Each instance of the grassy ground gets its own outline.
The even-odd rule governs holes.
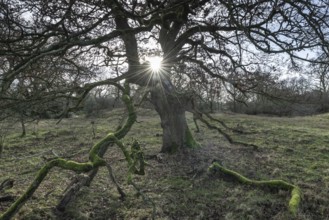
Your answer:
[[[138,111],[138,121],[124,141],[127,145],[137,138],[142,143],[142,147],[148,160],[145,176],[134,176],[134,181],[141,189],[143,193],[156,204],[156,219],[292,219],[286,208],[290,197],[289,192],[278,190],[260,189],[207,173],[207,168],[213,160],[220,161],[225,167],[235,170],[252,179],[262,180],[273,179],[282,179],[297,185],[302,189],[303,195],[297,219],[329,219],[329,114],[307,117],[285,118],[231,114],[217,114],[213,116],[224,121],[230,126],[239,128],[243,133],[229,133],[236,140],[259,145],[259,151],[247,147],[229,144],[217,131],[209,130],[199,122],[201,126],[201,133],[195,133],[195,137],[202,146],[200,149],[189,150],[173,155],[162,155],[158,153],[161,146],[161,129],[159,119],[155,112],[143,109]],[[65,156],[78,161],[86,161],[89,148],[108,132],[114,130],[119,122],[121,110],[116,110],[96,119],[76,118],[66,119],[56,126],[56,120],[44,120],[37,123],[28,124],[28,136],[19,138],[20,132],[19,127],[8,130],[5,125],[0,126],[6,134],[2,158],[0,158],[0,183],[8,178],[14,179],[14,187],[0,193],[0,197],[5,195],[20,196],[34,177],[37,171],[49,158]],[[90,187],[83,189],[76,200],[67,207],[65,213],[59,217],[53,210],[70,182],[75,178],[74,173],[57,169],[53,170],[33,196],[15,217],[19,219],[150,219],[152,214],[152,205],[146,202],[126,181],[127,165],[120,150],[114,146],[109,149],[105,157],[112,166],[115,175],[127,195],[127,200],[121,201],[114,185],[109,178],[107,170],[102,167]],[[0,214],[9,206],[11,202],[0,202]],[[187,115],[191,130],[195,130],[191,115]],[[96,137],[93,136],[91,121],[95,123]]]

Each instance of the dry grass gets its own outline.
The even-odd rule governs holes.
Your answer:
[[[157,210],[156,215],[157,219],[292,219],[287,209],[287,203],[289,199],[289,192],[255,188],[207,174],[207,168],[213,160],[219,161],[225,166],[253,179],[282,179],[300,186],[303,192],[302,202],[297,219],[329,219],[329,129],[329,114],[307,117],[286,118],[249,116],[233,114],[215,114],[216,118],[223,120],[231,127],[239,126],[245,132],[241,134],[230,133],[234,139],[259,145],[260,149],[256,151],[247,147],[230,145],[221,135],[201,125],[201,132],[194,135],[203,148],[181,152],[175,155],[158,155],[161,144],[161,130],[159,118],[154,111],[140,109],[138,121],[124,141],[127,145],[137,138],[142,144],[145,155],[149,158],[145,176],[135,176],[134,180],[146,195],[155,202]],[[69,156],[73,159],[81,161],[86,160],[88,149],[107,132],[115,129],[120,117],[121,110],[116,110],[96,119],[77,118],[65,119],[58,126],[54,120],[40,121],[38,125],[28,124],[28,136],[19,138],[20,130],[15,127],[7,134],[4,145],[3,156],[0,160],[0,182],[8,178],[15,179],[14,187],[0,194],[19,196],[25,190],[39,168],[50,158],[57,156]],[[108,150],[105,158],[112,166],[115,174],[127,195],[126,201],[120,201],[118,193],[109,178],[106,169],[101,169],[90,187],[82,190],[77,200],[70,204],[65,213],[60,217],[52,211],[67,186],[74,177],[73,173],[67,171],[53,170],[31,199],[16,216],[17,219],[149,219],[152,213],[152,206],[144,201],[126,181],[127,166],[119,149],[114,146]],[[9,206],[11,202],[1,202],[0,213]],[[91,120],[96,126],[96,139],[93,138]],[[192,132],[195,128],[190,115],[187,116]]]

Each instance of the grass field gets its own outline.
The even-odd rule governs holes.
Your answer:
[[[216,131],[208,129],[199,122],[201,133],[194,133],[195,127],[192,120],[192,116],[188,114],[188,121],[191,129],[202,148],[192,149],[173,155],[159,154],[161,143],[161,130],[159,117],[151,110],[139,109],[137,122],[123,141],[128,145],[135,139],[140,141],[148,163],[145,176],[134,176],[134,182],[140,187],[143,194],[153,201],[156,207],[156,219],[283,219],[329,219],[329,114],[305,117],[286,118],[232,114],[214,114],[213,116],[224,121],[232,128],[239,128],[243,133],[228,132],[235,140],[258,145],[258,150],[240,145],[232,145]],[[100,118],[93,119],[82,117],[66,119],[56,126],[56,120],[43,120],[38,123],[28,123],[27,137],[21,138],[19,126],[10,129],[5,125],[1,125],[2,131],[6,133],[3,154],[0,160],[0,183],[9,178],[14,180],[13,188],[0,192],[0,197],[6,195],[18,196],[22,194],[34,177],[39,168],[48,160],[55,157],[67,157],[79,161],[86,161],[90,147],[118,125],[122,111],[121,109],[103,114]],[[127,182],[127,166],[122,153],[117,146],[112,146],[104,157],[112,166],[115,175],[127,196],[125,201],[119,200],[119,194],[111,181],[105,168],[101,168],[90,187],[83,188],[77,199],[68,206],[63,216],[58,216],[53,210],[68,185],[76,177],[73,172],[53,169],[31,199],[26,203],[15,217],[19,219],[150,219],[152,215],[152,204],[145,201]],[[223,166],[236,171],[252,179],[258,180],[281,179],[299,186],[303,194],[297,218],[292,217],[287,208],[290,195],[289,191],[258,188],[241,184],[231,179],[209,174],[207,169],[213,160],[220,161]],[[0,202],[0,213],[7,209],[11,202]],[[92,122],[94,122],[96,137],[93,137]],[[220,124],[212,123],[220,128]]]

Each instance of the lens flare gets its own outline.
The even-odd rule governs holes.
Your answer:
[[[155,72],[159,72],[161,70],[162,66],[162,60],[164,60],[160,57],[156,56],[152,57],[149,57],[145,60],[149,61],[151,70]]]

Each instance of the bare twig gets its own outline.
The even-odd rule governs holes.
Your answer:
[[[107,161],[106,166],[107,167],[109,174],[109,176],[113,183],[115,184],[118,191],[120,195],[120,199],[123,200],[125,199],[126,195],[123,191],[119,184],[118,183],[113,173],[113,171],[111,166]]]
[[[201,118],[198,119],[205,124],[206,124],[206,125],[209,129],[213,129],[216,130],[226,138],[229,142],[229,143],[234,144],[242,145],[247,147],[251,147],[255,150],[259,149],[259,147],[257,145],[253,144],[246,143],[233,140],[230,135],[229,135],[222,130],[216,126],[212,125],[206,120],[201,117]]]

